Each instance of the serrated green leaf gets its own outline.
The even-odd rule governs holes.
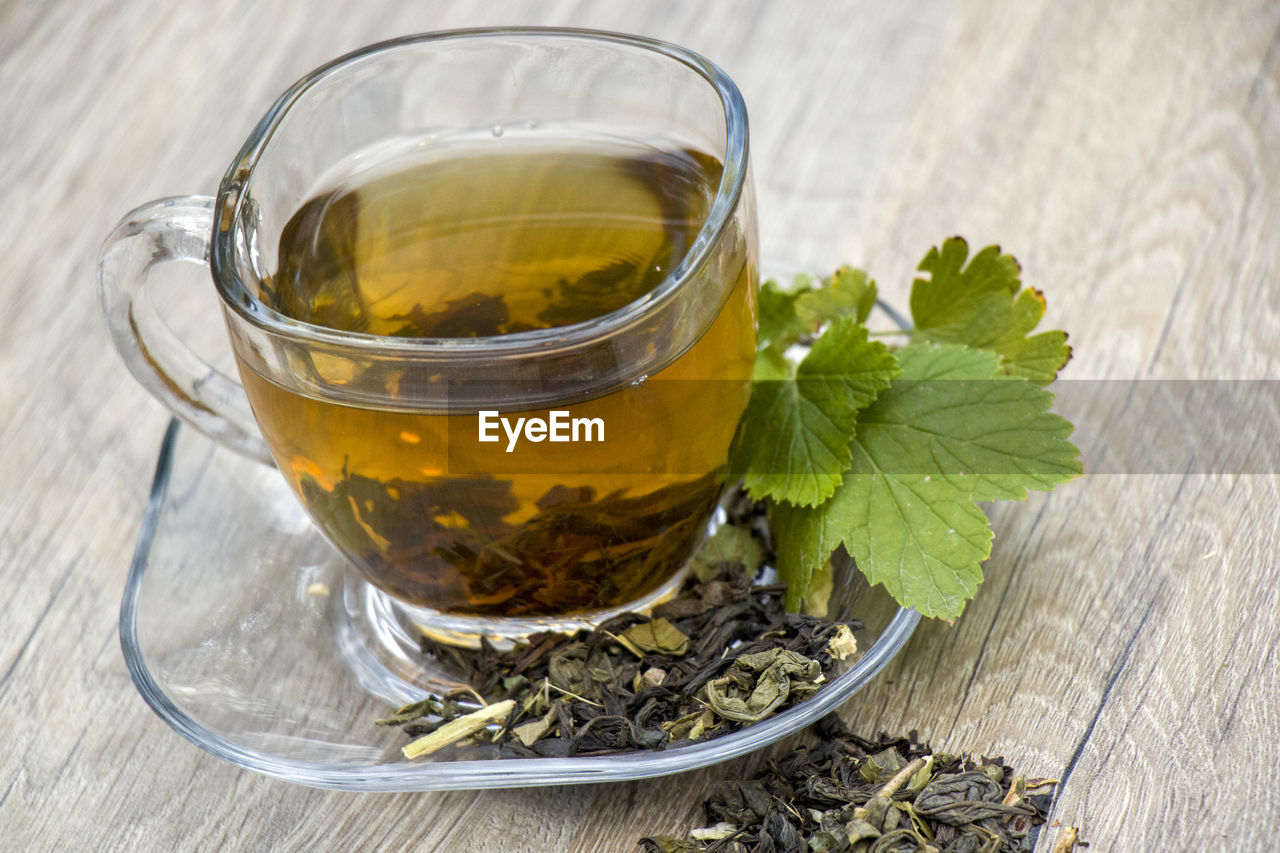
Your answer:
[[[945,240],[940,248],[931,249],[918,267],[930,277],[914,279],[910,301],[915,331],[913,340],[963,344],[999,354],[1005,374],[1023,377],[1046,386],[1071,357],[1065,332],[1051,331],[1030,335],[1044,315],[1044,297],[1034,288],[1021,289],[1020,268],[1013,256],[1002,254],[998,246],[986,247],[969,259],[967,242],[958,237]]]
[[[875,302],[877,291],[875,282],[868,279],[866,272],[843,265],[821,287],[801,293],[796,300],[795,313],[809,332],[816,332],[825,324],[840,317],[852,316],[860,323],[865,322]]]
[[[1078,450],[1068,439],[1074,428],[1065,419],[1048,411],[1055,397],[1032,382],[1002,376],[1000,363],[993,353],[952,345],[913,344],[897,353],[902,374],[858,419],[858,441],[881,469],[894,474],[945,477],[976,500],[1025,500],[1027,489],[1046,491],[1083,473]]]
[[[1024,499],[1027,489],[1047,490],[1082,473],[1077,450],[1068,440],[1071,424],[1048,411],[1053,395],[1022,378],[1005,378],[995,355],[957,345],[914,344],[897,353],[901,376],[859,415],[851,462],[832,498],[819,507],[774,506],[771,516],[777,541],[779,574],[788,585],[788,607],[797,608],[812,575],[842,543],[871,582],[882,584],[898,601],[927,615],[950,619],[958,616],[982,579],[980,564],[989,554],[992,534],[977,500]]]
[[[743,477],[749,495],[809,506],[821,503],[834,492],[851,457],[850,443],[853,438],[858,411],[867,406],[898,372],[896,359],[884,344],[868,340],[867,329],[849,315],[835,320],[796,369],[770,347],[757,360],[756,381],[732,451],[735,475]]]
[[[921,476],[889,475],[877,469],[874,461],[858,446],[854,462],[839,489],[827,503],[817,508],[776,505],[771,516],[777,546],[779,575],[787,585],[787,606],[795,610],[800,604],[792,590],[803,590],[816,569],[822,566],[842,543],[871,584],[882,584],[894,599],[931,617],[956,618],[983,578],[980,563],[989,556],[992,536],[985,513],[968,496],[945,481],[930,481]]]

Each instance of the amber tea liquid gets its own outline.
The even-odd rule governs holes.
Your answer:
[[[243,381],[260,427],[289,483],[341,551],[375,584],[404,601],[448,612],[497,616],[568,615],[623,605],[657,588],[682,565],[723,485],[726,450],[748,396],[755,337],[755,272],[744,260],[725,305],[696,343],[647,380],[590,400],[572,396],[537,410],[510,411],[497,398],[487,407],[507,418],[548,418],[554,409],[603,423],[603,440],[570,443],[478,441],[478,408],[433,412],[361,408],[288,391],[242,366]],[[490,337],[585,322],[622,308],[655,288],[684,256],[707,216],[720,179],[721,163],[697,152],[597,141],[549,144],[525,139],[445,148],[401,157],[319,194],[302,204],[282,232],[276,272],[264,286],[263,301],[292,318],[333,329],[389,336],[445,338]]]

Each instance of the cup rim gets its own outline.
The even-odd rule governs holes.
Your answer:
[[[703,266],[733,219],[748,177],[748,121],[745,103],[734,81],[718,66],[692,50],[652,38],[592,29],[548,27],[486,27],[437,31],[394,38],[368,45],[325,63],[299,79],[282,94],[259,121],[222,178],[216,198],[210,248],[210,268],[221,299],[245,321],[265,331],[290,338],[348,348],[376,350],[410,357],[417,355],[439,357],[443,354],[508,356],[571,348],[590,343],[628,326],[671,299]],[[700,75],[715,90],[724,109],[725,133],[724,167],[709,213],[683,258],[656,287],[624,306],[584,322],[495,336],[464,338],[402,338],[338,330],[293,319],[265,305],[240,279],[235,262],[237,224],[245,196],[241,190],[250,183],[259,160],[288,110],[314,86],[346,65],[376,55],[419,43],[506,37],[575,39],[595,43],[613,43],[651,51],[679,62]]]

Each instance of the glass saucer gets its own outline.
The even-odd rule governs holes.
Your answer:
[[[920,615],[897,607],[882,590],[869,588],[847,559],[838,561],[832,616],[859,618],[865,626],[857,635],[861,656],[810,699],[770,719],[725,736],[659,751],[571,758],[487,759],[482,750],[461,748],[409,763],[399,753],[406,739],[400,731],[373,726],[373,720],[423,692],[411,682],[435,677],[421,661],[386,655],[403,641],[370,638],[370,609],[380,605],[365,583],[348,581],[343,560],[314,529],[276,471],[223,449],[175,420],[166,433],[121,607],[120,631],[125,660],[138,691],[158,715],[191,743],[233,764],[299,784],[344,790],[393,791],[511,787],[637,779],[681,772],[752,752],[804,727],[841,705],[886,665],[912,634]]]
[[[314,528],[276,470],[239,456],[174,421],[166,432],[121,606],[120,635],[126,664],[141,696],[163,720],[193,744],[235,765],[299,784],[334,789],[383,792],[513,787],[626,780],[668,775],[727,760],[761,748],[799,730],[839,707],[883,668],[907,641],[921,617],[915,611],[899,608],[881,588],[870,588],[846,556],[836,560],[830,617],[861,620],[864,627],[856,633],[860,654],[811,698],[771,718],[728,735],[664,750],[565,758],[500,758],[480,747],[456,747],[410,763],[399,752],[406,739],[400,730],[376,727],[372,721],[429,689],[446,690],[456,684],[418,653],[411,632],[390,616],[381,594],[346,569],[343,560]]]

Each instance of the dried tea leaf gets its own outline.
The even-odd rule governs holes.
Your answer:
[[[556,725],[556,712],[553,708],[540,718],[515,726],[511,731],[512,735],[526,747],[530,747],[545,736]]]
[[[700,853],[706,848],[701,844],[695,841],[684,840],[669,836],[651,836],[639,840],[645,853]]]
[[[682,656],[689,650],[689,638],[665,618],[659,617],[652,620],[632,626],[618,636],[620,640],[625,640],[642,651]]]
[[[840,624],[837,628],[835,633],[824,648],[835,660],[843,660],[857,653],[857,644],[856,637],[846,624]]]
[[[855,844],[861,841],[878,839],[882,833],[867,820],[855,818],[846,824],[846,835],[847,841],[851,844]]]
[[[859,768],[859,775],[868,782],[875,784],[889,779],[906,765],[906,761],[895,748],[890,748],[867,758]]]
[[[402,751],[406,758],[412,759],[427,755],[482,730],[493,723],[505,720],[516,706],[513,700],[506,700],[480,709],[450,721],[431,733],[404,746]]]
[[[393,715],[375,720],[375,724],[379,726],[398,726],[426,716],[439,715],[442,711],[442,705],[439,699],[433,696],[429,696],[421,700],[401,706]]]
[[[763,548],[748,528],[726,524],[720,526],[702,545],[692,559],[693,569],[699,581],[708,582],[720,574],[725,566],[740,567],[740,571],[748,577],[754,576],[763,561]]]
[[[695,839],[701,841],[710,841],[719,840],[731,837],[737,832],[737,827],[733,824],[726,822],[721,822],[709,827],[697,828],[690,830],[690,836]]]
[[[1063,829],[1062,833],[1055,842],[1050,853],[1072,853],[1075,849],[1078,842],[1078,828],[1071,826]]]
[[[705,687],[706,701],[715,712],[724,718],[741,722],[757,722],[772,714],[789,699],[794,691],[815,687],[822,675],[820,664],[815,660],[785,649],[774,649],[766,652],[740,655],[734,662],[724,676],[708,681]]]

